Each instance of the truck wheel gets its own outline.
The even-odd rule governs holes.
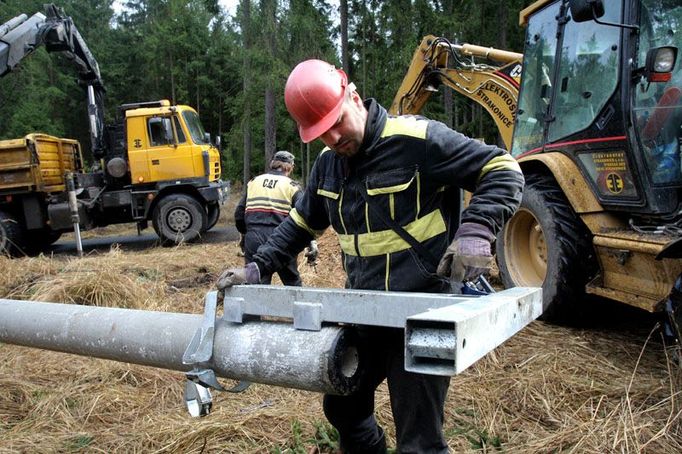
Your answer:
[[[17,256],[22,255],[23,251],[24,234],[24,230],[20,222],[11,214],[4,211],[0,211],[0,254],[12,256]]]
[[[207,220],[206,231],[210,230],[217,224],[220,214],[220,207],[218,203],[212,203],[207,205]]]
[[[154,211],[152,220],[154,229],[164,245],[175,244],[192,241],[198,238],[205,227],[207,220],[207,213],[200,203],[194,198],[185,194],[173,194],[164,197],[157,205]]]
[[[522,286],[543,287],[543,320],[554,321],[569,321],[577,318],[585,295],[585,286],[595,268],[595,257],[588,232],[570,206],[565,196],[553,178],[545,175],[528,175],[520,208],[508,222],[497,238],[497,259],[501,279],[506,287]]]
[[[24,235],[26,250],[29,254],[36,254],[44,251],[49,246],[53,244],[60,239],[62,233],[53,231],[47,228],[36,230],[29,230],[24,232]]]

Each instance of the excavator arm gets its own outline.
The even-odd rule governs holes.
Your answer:
[[[521,73],[522,54],[467,44],[452,44],[445,39],[429,35],[424,38],[414,54],[408,70],[389,110],[391,114],[418,114],[430,96],[442,84],[473,100],[479,104],[491,115],[497,126],[505,146],[509,149],[511,145],[514,117],[517,109],[519,85]]]
[[[65,15],[62,9],[48,3],[45,7],[45,14],[37,13],[29,18],[26,14],[19,15],[0,25],[0,78],[10,72],[26,57],[43,44],[48,52],[59,52],[75,65],[78,72],[79,83],[86,88],[88,95],[88,110],[92,152],[96,158],[103,156],[105,151],[103,135],[104,126],[103,111],[103,102],[104,88],[98,64],[71,18]]]

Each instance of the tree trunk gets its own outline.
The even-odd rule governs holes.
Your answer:
[[[241,26],[243,31],[244,48],[243,67],[243,115],[242,119],[243,141],[243,181],[245,187],[250,179],[251,154],[252,146],[251,128],[250,87],[250,0],[241,0],[242,18],[242,22]]]
[[[506,50],[508,46],[507,33],[508,27],[509,13],[507,8],[497,7],[497,24],[496,28],[498,31],[498,40],[497,44],[498,48]]]
[[[308,143],[306,144],[305,145],[306,165],[306,177],[308,180],[310,173],[310,144]],[[306,181],[306,186],[307,184],[307,179]]]
[[[269,164],[273,157],[276,151],[276,123],[275,100],[274,90],[271,85],[271,80],[268,80],[268,86],[265,90],[265,101],[264,150],[264,169],[266,172],[269,168]]]
[[[264,115],[264,171],[269,170],[269,164],[276,151],[276,129],[277,131],[276,117],[274,83],[273,77],[270,73],[266,79]],[[276,18],[276,0],[261,1],[262,6],[263,5],[266,23],[263,36],[270,61],[277,61],[276,40],[277,29]]]
[[[341,40],[342,65],[344,70],[350,75],[350,63],[348,49],[348,4],[347,0],[340,0],[340,18]]]

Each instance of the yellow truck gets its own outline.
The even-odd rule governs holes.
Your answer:
[[[136,222],[140,228],[146,228],[150,220],[164,245],[194,240],[217,223],[221,205],[226,198],[228,186],[220,180],[221,169],[218,137],[214,143],[204,130],[196,111],[189,106],[173,105],[167,100],[126,104],[119,106],[116,122],[104,125],[102,102],[104,91],[98,65],[71,19],[54,5],[46,5],[45,14],[20,15],[0,25],[0,77],[8,73],[38,46],[45,45],[48,51],[65,54],[77,67],[81,84],[86,87],[92,152],[95,162],[90,171],[86,171],[80,145],[77,141],[40,134],[31,134],[19,139],[0,141],[0,253],[16,255],[38,251],[55,241],[61,233],[72,229],[75,220],[84,229],[119,223]],[[72,182],[75,197],[70,206],[67,188]]]

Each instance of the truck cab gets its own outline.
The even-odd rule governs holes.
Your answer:
[[[177,179],[204,179],[207,183],[218,181],[220,177],[220,158],[218,149],[211,144],[195,110],[188,106],[170,106],[169,100],[158,101],[158,107],[140,107],[125,110],[126,138],[131,184],[154,183]]]

